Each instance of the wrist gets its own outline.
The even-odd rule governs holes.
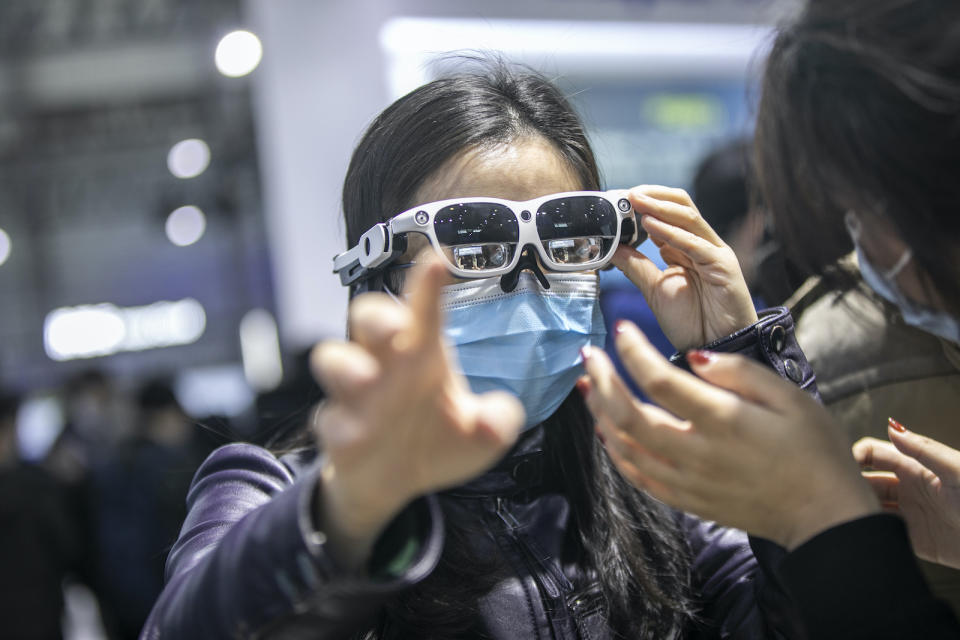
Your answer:
[[[883,511],[876,496],[865,482],[859,481],[856,487],[850,486],[847,491],[837,492],[824,492],[816,499],[809,500],[806,504],[794,509],[784,521],[788,526],[773,539],[790,552],[820,533],[841,524]]]
[[[333,464],[328,462],[321,469],[314,512],[318,526],[322,529],[335,553],[347,569],[357,569],[367,560],[377,538],[390,522],[409,500],[389,496],[384,490],[371,487],[369,482],[358,483],[339,473]]]

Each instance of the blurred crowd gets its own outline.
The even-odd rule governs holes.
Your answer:
[[[91,367],[68,378],[55,393],[63,418],[62,423],[43,427],[60,430],[43,451],[28,451],[18,433],[18,414],[25,398],[10,392],[0,392],[0,568],[0,616],[3,620],[3,638],[104,638],[124,640],[137,638],[145,620],[164,583],[164,567],[168,551],[176,539],[186,513],[186,495],[196,469],[214,448],[240,438],[263,442],[281,442],[292,428],[302,426],[306,410],[318,400],[320,392],[306,371],[306,354],[300,355],[285,384],[257,398],[253,430],[242,428],[227,416],[190,417],[178,400],[171,376],[151,378],[132,388],[100,369]]]

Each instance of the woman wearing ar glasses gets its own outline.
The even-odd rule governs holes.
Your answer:
[[[794,353],[806,387],[812,387],[785,311],[757,317],[733,254],[705,223],[683,191],[646,185],[627,192],[602,192],[596,163],[578,118],[557,88],[536,74],[490,65],[432,82],[396,101],[373,122],[355,152],[342,190],[348,250],[335,258],[334,267],[354,295],[349,314],[349,341],[320,344],[312,362],[329,399],[317,410],[310,435],[319,443],[280,457],[252,445],[231,445],[215,452],[199,470],[189,497],[190,514],[168,560],[168,583],[143,633],[146,638],[268,637],[273,638],[791,638],[789,604],[766,573],[777,551],[738,532],[676,512],[629,485],[612,465],[575,383],[583,371],[581,350],[602,344],[605,334],[597,302],[597,270],[613,263],[637,282],[678,350],[710,343],[767,360]],[[662,272],[631,247],[648,232],[671,267]],[[759,345],[777,339],[777,354]]]

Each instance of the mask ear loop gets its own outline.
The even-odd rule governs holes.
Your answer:
[[[889,284],[893,284],[894,280],[907,265],[913,257],[913,253],[912,249],[908,247],[901,255],[893,266],[881,272],[878,271],[879,275]],[[858,245],[862,232],[862,225],[858,217],[854,211],[848,210],[844,215],[844,221],[850,236],[854,243]]]
[[[550,289],[550,284],[546,277],[543,273],[534,252],[529,245],[523,249],[517,265],[514,269],[502,276],[500,280],[500,288],[506,293],[512,292],[516,288],[519,278],[521,272],[526,269],[532,272],[540,283],[543,289]]]
[[[389,266],[381,275],[380,280],[380,290],[388,295],[393,301],[404,306],[405,302],[402,298],[402,292],[403,284],[407,278],[405,272],[402,280],[395,277],[390,277],[392,272],[403,272],[415,266],[415,263],[408,263],[404,264],[397,264]],[[397,286],[398,290],[394,291],[390,286]]]

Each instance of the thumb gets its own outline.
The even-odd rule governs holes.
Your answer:
[[[620,245],[615,252],[612,262],[641,292],[648,301],[652,299],[655,286],[662,276],[662,272],[657,265],[644,254],[632,247]]]
[[[954,480],[960,477],[960,452],[928,437],[906,430],[900,431],[893,423],[892,419],[888,429],[888,437],[893,444],[900,452],[913,458],[943,480]]]
[[[498,448],[507,448],[515,442],[523,425],[525,417],[524,409],[518,399],[510,394],[502,391],[491,391],[476,397],[477,405],[475,417],[475,424],[480,435],[488,439]]]
[[[788,405],[797,397],[798,391],[797,387],[783,379],[775,372],[760,364],[738,354],[728,354],[699,350],[687,352],[687,360],[695,374],[706,381],[732,392],[761,406],[773,409],[779,409]]]

